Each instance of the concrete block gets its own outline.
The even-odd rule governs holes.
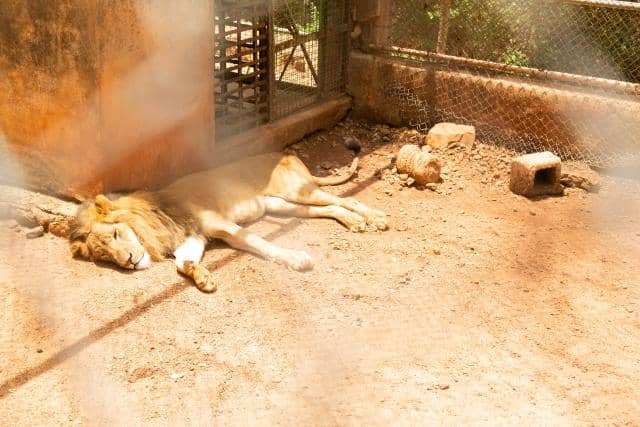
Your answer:
[[[561,162],[560,158],[549,152],[539,152],[521,156],[513,159],[511,164],[510,189],[513,193],[528,197],[532,197],[544,195],[557,195],[563,193],[563,188],[560,182],[561,174]]]

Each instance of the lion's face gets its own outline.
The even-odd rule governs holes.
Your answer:
[[[113,224],[98,222],[93,224],[85,242],[93,259],[114,263],[121,267],[131,269],[144,269],[150,266],[150,257],[132,229],[125,223],[117,223]]]
[[[74,255],[97,261],[111,262],[123,268],[140,270],[150,266],[151,258],[132,228],[125,222],[113,222],[109,220],[99,220],[94,220],[72,235],[71,249]],[[104,212],[109,202],[103,196],[99,196],[96,200],[95,208],[89,208],[88,216],[94,216],[96,208],[100,212]]]

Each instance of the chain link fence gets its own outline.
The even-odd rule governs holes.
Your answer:
[[[454,121],[475,125],[480,139],[523,151],[551,150],[566,159],[577,159],[601,166],[627,164],[640,158],[640,8],[640,1],[582,0],[547,0],[534,2],[522,0],[405,0],[394,2],[390,46],[383,46],[380,50],[418,65],[426,63],[446,72],[441,74],[436,87],[410,73],[395,82],[388,95],[396,101],[412,126],[424,131],[439,121]]]

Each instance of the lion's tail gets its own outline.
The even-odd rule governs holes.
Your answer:
[[[353,177],[357,170],[358,164],[358,157],[355,157],[351,165],[347,174],[340,176],[317,177],[315,176],[313,177],[316,184],[320,186],[327,186],[338,185],[346,182]]]

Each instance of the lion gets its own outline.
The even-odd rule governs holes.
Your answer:
[[[333,218],[354,232],[366,231],[367,226],[380,230],[387,230],[387,220],[384,212],[370,208],[353,198],[342,198],[322,190],[320,186],[342,184],[356,173],[358,158],[354,160],[346,176],[314,177],[297,156],[278,153],[268,153],[247,158],[219,167],[188,175],[157,191],[138,191],[125,195],[100,195],[80,206],[74,219],[70,237],[71,251],[75,257],[111,263],[126,269],[140,270],[148,268],[152,263],[173,256],[178,272],[190,277],[202,292],[213,292],[218,288],[211,273],[200,263],[207,243],[214,239],[221,239],[234,248],[247,251],[298,271],[306,271],[313,268],[313,260],[306,252],[278,247],[241,227],[240,224],[254,221],[267,214],[301,217],[320,217]]]

